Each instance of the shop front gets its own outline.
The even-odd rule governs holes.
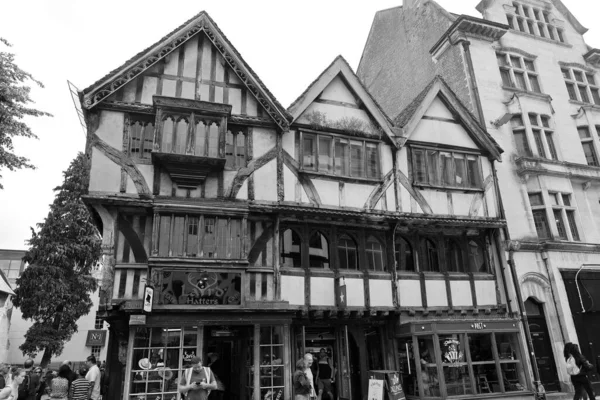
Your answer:
[[[522,349],[519,330],[519,322],[515,320],[493,321],[479,319],[471,321],[414,321],[400,325],[397,335],[397,358],[404,390],[408,398],[433,398],[442,399],[454,397],[489,398],[512,396],[516,398],[532,398],[529,381],[529,374],[524,367],[526,354]]]

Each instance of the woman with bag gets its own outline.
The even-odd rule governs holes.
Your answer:
[[[575,392],[573,400],[581,400],[582,398],[583,390],[585,390],[590,400],[594,400],[595,398],[587,373],[593,369],[593,365],[588,361],[585,358],[581,353],[577,344],[576,344],[570,342],[565,345],[564,351],[564,355],[567,365],[567,372],[571,377],[571,381],[574,386]]]

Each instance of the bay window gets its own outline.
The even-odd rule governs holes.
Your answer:
[[[442,151],[438,149],[434,149],[418,147],[412,147],[411,151],[412,157],[412,165],[413,183],[417,185],[458,188],[468,188],[481,189],[482,183],[479,156],[476,154],[454,151]]]

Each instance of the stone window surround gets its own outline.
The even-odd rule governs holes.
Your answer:
[[[568,85],[575,85],[575,100],[569,93],[568,95],[570,102],[574,102],[579,104],[600,105],[600,85],[594,69],[578,63],[574,63],[558,62],[559,66],[567,87],[567,93],[568,91]],[[584,101],[579,90],[576,89],[585,87],[585,89],[588,101]],[[574,72],[579,72],[582,74],[583,82],[579,81],[575,78]],[[589,83],[589,75],[592,75],[593,83]],[[569,75],[569,77],[564,77],[566,71]]]
[[[505,4],[504,7],[506,13],[507,21],[513,32],[517,32],[547,40],[554,43],[566,44],[567,42],[562,20],[555,18],[552,12],[547,11],[543,6],[527,1],[520,0],[509,2],[512,4]],[[520,18],[522,24],[517,23]],[[534,17],[530,14],[534,11]],[[517,4],[518,8],[513,5]]]
[[[577,128],[579,137],[583,148],[584,144],[588,144],[588,143],[592,145],[591,150],[593,153],[593,157],[595,161],[595,164],[591,164],[586,160],[587,165],[596,167],[600,167],[599,158],[598,159],[599,149],[598,133],[600,130],[600,125],[578,125]],[[581,137],[579,130],[583,128],[586,129],[589,135],[588,137]],[[584,151],[584,158],[585,156],[585,149]]]
[[[575,114],[571,115],[574,120],[576,130],[581,127],[587,127],[590,135],[589,142],[591,142],[594,153],[599,164],[600,164],[600,106],[585,104],[580,107]],[[583,161],[578,163],[583,165],[588,166],[587,161],[584,156]],[[578,130],[577,132],[577,138],[581,141]],[[598,168],[600,165],[596,166],[590,166],[590,168]]]
[[[523,154],[519,153],[520,156],[526,156],[551,160],[553,160],[551,147],[548,142],[547,134],[553,135],[553,146],[556,152],[557,160],[561,159],[559,152],[560,147],[556,144],[556,137],[552,134],[556,131],[553,120],[550,115],[534,112],[529,112],[526,110],[522,110],[522,113],[514,113],[512,117],[520,116],[522,120],[522,125],[519,126],[511,125],[511,129],[514,135],[515,130],[525,132],[525,136],[527,143],[529,154]],[[542,133],[541,138],[543,147],[546,157],[543,157],[540,153],[533,133],[533,129],[540,129]],[[545,117],[547,118],[549,126],[547,128],[542,125],[538,125],[534,127],[531,123],[530,116],[535,114],[538,119]],[[517,148],[515,145],[515,152],[517,152]]]
[[[574,242],[582,242],[580,223],[577,216],[577,209],[574,198],[573,193],[566,192],[562,192],[558,190],[543,189],[528,191],[527,204],[532,216],[532,222],[534,221],[533,212],[543,210],[549,232],[549,237],[545,238],[540,238],[540,240],[565,241]],[[560,238],[558,227],[554,214],[555,209],[560,211],[562,221],[567,238]],[[536,205],[532,205],[530,201],[532,195],[541,195],[542,204]],[[573,219],[576,225],[572,230],[566,211],[572,211],[574,215]],[[557,204],[553,204],[550,196],[556,194],[559,200]],[[568,196],[570,204],[568,206],[564,204],[563,196]],[[572,232],[576,232],[580,240],[574,240]],[[533,229],[537,232],[537,227]]]
[[[502,77],[502,71],[508,72],[510,81],[509,85],[502,79],[503,88],[511,89],[538,94],[543,94],[538,72],[535,63],[536,56],[518,49],[512,48],[495,48],[500,71]],[[517,85],[516,73],[522,74],[526,87],[522,88]],[[513,59],[518,58],[520,65],[513,65]],[[534,89],[532,82],[536,81],[539,91]],[[533,69],[527,68],[526,63],[528,62],[533,65]],[[503,58],[503,62],[499,61]]]

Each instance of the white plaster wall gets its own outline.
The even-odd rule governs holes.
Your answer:
[[[453,207],[454,215],[463,216],[469,216],[469,211],[473,200],[476,195],[470,193],[452,192],[452,203]],[[483,206],[481,206],[477,216],[483,216]]]
[[[248,180],[247,181],[246,179],[240,188],[236,197],[236,199],[241,200],[247,200],[248,198]]]
[[[425,280],[425,288],[427,296],[427,304],[429,307],[440,306],[448,306],[446,286],[444,280]]]
[[[390,145],[382,144],[379,148],[380,159],[381,175],[382,177],[386,174],[393,169],[392,149]]]
[[[447,108],[439,98],[435,98],[427,110],[424,115],[429,116],[454,120],[453,116]]]
[[[310,292],[311,304],[313,306],[335,306],[335,296],[334,279],[326,277],[311,277],[310,280],[311,288]]]
[[[296,157],[295,152],[295,139],[296,131],[288,131],[283,133],[282,138],[282,144],[283,150],[287,151],[294,159]]]
[[[320,197],[322,204],[332,206],[339,206],[339,184],[337,181],[320,179],[313,179],[312,182],[316,189]]]
[[[422,119],[417,125],[410,137],[410,140],[427,142],[435,144],[440,144],[464,147],[474,149],[478,149],[478,147],[469,136],[462,126],[454,123],[436,120]]]
[[[347,299],[347,306],[356,306],[363,307],[365,306],[364,289],[363,279],[345,278],[346,289]]]
[[[119,151],[122,151],[123,143],[124,115],[120,112],[102,110],[100,114],[98,129],[95,133],[97,134],[99,138]]]
[[[304,281],[304,277],[297,276],[281,275],[281,299],[290,303],[290,305],[305,305]]]
[[[97,149],[95,147],[92,151],[92,167],[90,171],[90,176],[89,191],[92,192],[96,191],[101,192],[119,192],[121,172],[121,168]]]
[[[450,287],[452,298],[452,302],[453,306],[473,306],[470,283],[469,281],[450,281]]]
[[[373,307],[393,307],[392,285],[390,280],[370,279],[369,282],[369,287],[370,305]]]
[[[343,80],[338,75],[330,82],[328,86],[324,89],[319,97],[322,99],[339,101],[356,105],[356,100],[354,96],[347,87]]]
[[[398,282],[398,293],[400,306],[405,307],[422,307],[421,290],[420,284],[418,280],[402,280],[401,278]]]
[[[256,127],[253,130],[253,158],[255,159],[260,157],[270,150],[275,147],[276,143],[276,135],[275,131],[269,129]]]
[[[475,289],[478,307],[489,305],[491,306],[497,304],[496,295],[495,281],[479,281],[475,280]]]
[[[254,172],[255,196],[255,200],[260,200],[277,201],[277,198],[276,159],[273,159],[261,168]]]
[[[345,196],[346,206],[349,207],[363,208],[368,198],[375,186],[375,185],[358,184],[350,183],[345,183]]]
[[[450,214],[448,200],[446,191],[433,190],[425,189],[419,190],[423,196],[426,200],[430,206],[434,214]]]
[[[295,188],[297,183],[297,179],[294,174],[290,171],[288,167],[284,165],[283,169],[284,187],[284,201],[296,201],[296,190]]]

